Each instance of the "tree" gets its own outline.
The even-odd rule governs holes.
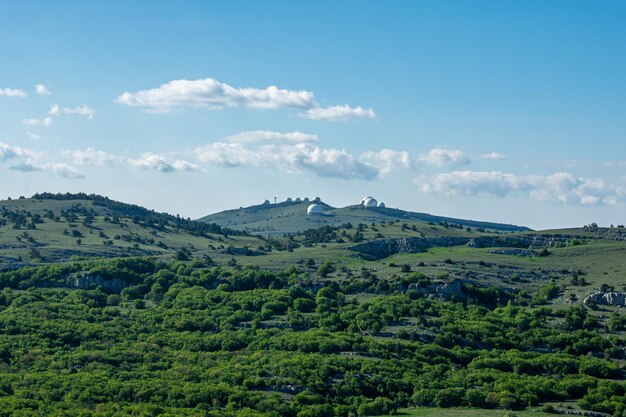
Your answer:
[[[331,273],[335,271],[335,269],[333,265],[330,261],[327,261],[318,267],[317,272],[320,276],[325,278],[326,277]]]

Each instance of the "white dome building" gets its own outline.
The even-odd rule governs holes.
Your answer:
[[[270,203],[270,201],[266,199],[262,202],[262,205],[269,205]]]
[[[302,201],[305,203],[309,203],[309,201],[310,201],[308,197],[304,197]]]
[[[287,203],[292,203],[292,199],[291,197],[288,197],[283,201]]]
[[[303,202],[301,201],[303,200],[299,197],[295,198],[294,202],[299,203]]]
[[[377,206],[379,208],[384,208],[386,207],[384,202],[379,202]]]
[[[366,208],[373,208],[377,207],[378,203],[377,200],[372,197],[368,197],[363,203],[363,206]]]
[[[359,204],[359,205],[364,206],[364,202],[369,199],[373,199],[372,198],[371,196],[367,196],[363,198],[362,198]]]
[[[317,215],[322,214],[322,206],[319,204],[311,204],[307,209],[307,215]]]
[[[321,202],[321,201],[320,197],[318,197],[316,196],[312,201],[313,203],[317,203]]]

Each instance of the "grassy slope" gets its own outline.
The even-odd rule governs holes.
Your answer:
[[[83,207],[98,213],[90,226],[84,225],[84,216],[79,216],[76,221],[70,222],[62,216],[57,221],[42,216],[43,223],[36,224],[36,229],[25,227],[17,229],[10,223],[0,227],[0,261],[16,260],[20,257],[25,261],[33,261],[31,251],[33,247],[40,253],[43,260],[49,262],[65,261],[76,255],[95,257],[108,257],[126,255],[148,255],[172,257],[178,248],[188,248],[198,256],[212,254],[220,259],[219,249],[229,245],[241,246],[248,245],[258,245],[258,238],[242,236],[226,237],[212,233],[205,237],[193,235],[184,230],[178,230],[172,225],[161,229],[134,222],[123,214],[109,208],[97,205],[87,200],[73,200],[63,201],[51,200],[21,199],[20,200],[0,201],[0,206],[14,212],[28,212],[43,216],[49,209],[56,215],[61,216],[61,212],[79,204]],[[118,215],[120,219],[119,223],[106,222],[104,217]],[[115,239],[115,236],[126,237],[133,236],[133,240]],[[82,236],[72,236],[74,230],[78,231]],[[112,245],[105,245],[103,241],[112,241]],[[163,243],[165,247],[158,247],[159,242]],[[76,243],[79,238],[82,244]]]
[[[534,290],[553,280],[566,289],[556,303],[564,306],[570,303],[570,293],[579,300],[605,283],[622,290],[626,274],[626,241],[599,239],[600,233],[578,229],[536,232],[541,233],[565,233],[585,237],[583,245],[549,249],[553,253],[549,257],[531,258],[490,253],[491,248],[476,249],[465,246],[432,249],[425,253],[396,255],[380,261],[363,261],[348,249],[353,242],[316,244],[311,247],[302,246],[291,251],[274,250],[263,256],[234,256],[221,253],[221,249],[230,246],[256,248],[264,245],[264,241],[252,236],[231,236],[211,235],[203,238],[169,226],[161,230],[121,217],[119,225],[104,221],[104,217],[116,214],[108,208],[94,205],[92,201],[23,200],[0,201],[0,206],[15,211],[29,211],[43,216],[48,209],[58,214],[78,203],[98,213],[91,227],[84,226],[82,216],[72,224],[63,218],[58,221],[47,219],[35,229],[14,229],[10,223],[0,228],[0,262],[22,257],[23,261],[34,261],[30,248],[35,248],[46,262],[66,261],[73,255],[90,256],[151,255],[168,258],[173,256],[176,250],[184,247],[189,248],[195,257],[209,256],[219,264],[225,265],[234,258],[242,266],[251,265],[272,269],[280,269],[294,265],[305,269],[304,262],[313,258],[316,266],[309,269],[313,275],[317,266],[326,261],[332,261],[338,270],[343,267],[357,277],[365,267],[380,278],[396,275],[405,275],[398,266],[406,264],[412,269],[433,277],[447,275],[451,278],[471,278],[485,284],[519,289]],[[344,209],[360,215],[353,224],[368,222],[363,232],[366,241],[380,237],[401,237],[479,236],[489,234],[466,229],[448,228],[423,222],[407,221],[372,226],[369,216],[371,211],[358,208]],[[306,203],[278,204],[283,208],[276,215],[293,219],[293,213],[306,208]],[[589,286],[570,285],[571,271],[581,271]],[[80,230],[82,245],[77,244],[77,238],[62,232]],[[114,239],[115,235],[137,237],[141,242]],[[268,212],[260,209],[255,215],[259,218],[267,217]],[[103,240],[112,240],[113,246],[104,245]],[[309,219],[311,228],[318,225]],[[286,242],[286,238],[276,237],[279,241]],[[301,243],[302,237],[296,237],[295,241]],[[34,240],[29,242],[24,233]],[[344,273],[335,273],[337,279]],[[157,246],[161,241],[166,248]],[[100,236],[101,231],[107,238]]]
[[[385,208],[365,209],[359,206],[350,206],[342,208],[334,208],[324,204],[324,215],[307,216],[306,213],[309,203],[282,203],[267,205],[260,205],[225,211],[203,217],[198,220],[262,234],[274,234],[293,233],[311,228],[325,225],[338,226],[344,223],[380,223],[394,220],[416,222],[432,222],[437,223],[445,221],[466,226],[506,231],[528,230],[522,227],[493,223],[443,217],[420,213],[409,212],[397,209]]]

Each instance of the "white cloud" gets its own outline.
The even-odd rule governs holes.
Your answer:
[[[265,156],[258,152],[254,152],[247,148],[245,144],[239,143],[216,142],[195,149],[194,151],[198,160],[202,162],[206,162],[227,167],[244,166],[250,165],[257,166],[262,165]]]
[[[398,168],[403,169],[415,169],[417,165],[417,162],[411,158],[407,151],[398,151],[387,149],[383,149],[378,152],[370,151],[363,152],[358,159],[362,162],[375,167],[379,170],[379,175],[383,176]]]
[[[428,153],[419,155],[419,160],[430,166],[433,166],[438,168],[451,167],[455,167],[469,164],[470,160],[466,157],[462,151],[458,150],[452,150],[437,148],[433,148]]]
[[[375,112],[370,108],[357,107],[353,108],[347,105],[322,108],[316,101],[312,92],[305,90],[293,90],[281,89],[275,86],[270,86],[266,88],[244,88],[234,87],[211,78],[193,80],[173,80],[156,88],[134,92],[125,92],[118,96],[116,101],[121,104],[140,107],[151,113],[162,113],[175,111],[187,107],[218,109],[226,107],[242,107],[258,109],[268,109],[289,108],[302,110],[301,116],[311,119],[322,120],[347,120],[357,118],[375,118]]]
[[[242,106],[252,108],[279,108],[283,107],[298,108],[307,108],[313,106],[314,101],[313,93],[304,90],[296,91],[281,89],[271,86],[264,89],[250,88],[237,88],[210,78],[195,80],[174,80],[153,89],[140,91],[133,93],[125,92],[116,99],[120,104],[143,107],[149,110],[160,112],[166,112],[183,107],[207,107],[214,108]]]
[[[26,158],[35,156],[35,153],[29,149],[12,146],[5,143],[0,142],[0,163],[11,159],[18,158]]]
[[[16,150],[12,147],[6,144],[2,143],[0,143],[0,161],[3,162],[7,160],[15,158],[17,155]]]
[[[22,90],[18,89],[4,88],[0,88],[0,96],[5,96],[13,98],[19,97],[20,98],[27,97],[27,93]]]
[[[495,171],[490,172],[480,171],[457,171],[432,175],[424,175],[416,179],[416,183],[423,193],[427,193],[447,195],[482,195],[502,197],[509,195],[527,195],[535,199],[554,203],[586,205],[614,204],[626,201],[626,187],[622,184],[612,184],[602,179],[587,179],[577,177],[570,173],[560,172],[548,176],[534,175],[521,176]]]
[[[198,161],[225,167],[256,167],[273,168],[290,173],[311,173],[323,177],[370,180],[383,176],[396,169],[413,169],[418,165],[406,151],[399,151],[388,149],[363,152],[357,157],[342,149],[324,148],[312,143],[320,140],[317,136],[296,131],[287,133],[268,131],[243,132],[193,150]]]
[[[507,157],[508,156],[497,152],[489,152],[491,153],[486,153],[482,155],[481,156],[482,159],[497,160],[506,159]]]
[[[225,138],[225,141],[232,143],[249,143],[265,141],[268,142],[292,142],[297,143],[312,142],[316,142],[319,140],[317,135],[304,133],[299,131],[287,132],[278,132],[266,130],[258,130],[256,131],[245,131]]]
[[[148,152],[143,154],[138,159],[129,159],[128,163],[132,166],[143,169],[157,170],[164,173],[178,171],[196,171],[199,169],[197,165],[187,161],[181,160],[176,160],[170,163],[164,156]]]
[[[66,157],[71,158],[75,164],[81,165],[110,166],[117,162],[119,158],[113,155],[103,151],[99,151],[91,147],[83,150],[63,151],[62,154]]]
[[[80,106],[73,108],[61,108],[55,103],[51,108],[48,114],[51,116],[68,115],[79,115],[87,117],[87,119],[92,120],[94,116],[94,110],[90,107],[86,105]]]
[[[32,140],[38,140],[40,137],[40,135],[34,133],[29,131],[27,131],[27,136]]]
[[[317,146],[306,144],[299,144],[291,147],[283,147],[277,150],[281,158],[278,162],[283,165],[284,170],[297,172],[310,171],[322,177],[329,177],[349,179],[353,178],[358,179],[370,180],[378,176],[378,171],[376,168],[356,160],[349,153],[344,150],[331,149],[324,149]],[[270,147],[268,151],[273,151]]]
[[[77,170],[73,167],[65,163],[45,162],[41,161],[46,153],[38,152],[29,149],[11,146],[4,143],[0,143],[0,162],[12,160],[17,163],[8,168],[14,171],[25,172],[43,171],[58,175],[65,178],[69,178],[73,179],[84,178],[85,174]]]
[[[35,92],[40,95],[52,95],[52,92],[43,84],[38,84],[36,85],[35,86]]]
[[[27,162],[23,162],[8,168],[11,170],[22,172],[29,172],[42,171],[42,168]]]
[[[72,179],[82,179],[86,177],[85,174],[79,171],[73,167],[67,164],[63,163],[50,163],[42,166],[41,168],[46,171],[50,172],[65,178]]]
[[[48,127],[53,125],[54,123],[52,117],[46,117],[42,119],[31,118],[22,120],[22,123],[26,125],[37,126],[43,126]]]
[[[339,121],[343,121],[360,118],[375,119],[376,115],[372,108],[364,108],[359,106],[354,108],[347,105],[336,105],[338,106],[322,107],[317,107],[311,108],[302,113],[301,116],[310,119],[316,120]]]
[[[379,176],[384,169],[354,157],[346,151],[332,148],[323,148],[308,143],[288,144],[268,144],[250,148],[242,143],[216,142],[194,150],[199,161],[229,167],[245,166],[260,167],[272,167],[288,173],[304,173],[309,172],[322,177],[371,180]]]

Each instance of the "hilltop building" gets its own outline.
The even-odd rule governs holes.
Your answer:
[[[322,206],[319,204],[314,203],[314,204],[309,205],[309,206],[307,209],[307,215],[317,215],[322,214]]]

